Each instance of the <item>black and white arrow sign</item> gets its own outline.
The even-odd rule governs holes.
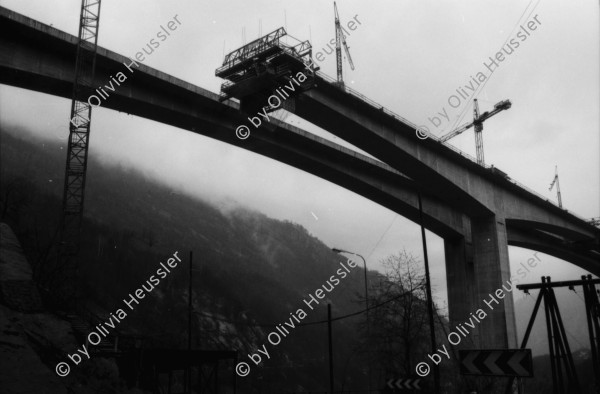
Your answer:
[[[399,390],[408,389],[414,389],[421,390],[420,383],[420,378],[400,378],[398,379],[388,379],[387,384],[388,388],[393,389],[401,389]]]
[[[459,353],[461,374],[468,375],[501,376],[530,377],[533,376],[531,349],[505,349],[503,350],[460,350]]]

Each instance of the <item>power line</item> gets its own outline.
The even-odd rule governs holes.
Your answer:
[[[491,78],[493,71],[488,78],[477,88],[471,98],[467,102],[460,115],[454,123],[450,130],[454,130],[457,126],[463,119],[467,112],[468,107],[471,102],[482,90]],[[506,44],[512,36],[518,26],[522,23],[523,17],[534,0],[530,0],[530,1],[518,20],[513,27],[502,47],[506,45]],[[528,19],[533,12],[539,4],[541,0],[538,0],[525,19]]]
[[[493,71],[489,78],[488,78],[479,86],[478,86],[473,95],[466,104],[461,113],[460,117],[455,122],[450,130],[454,130],[459,122],[460,123],[466,114],[468,106],[476,95],[480,92],[490,79],[493,74]],[[506,45],[507,42],[514,32],[516,27],[520,24],[523,17],[534,0],[530,0],[530,1],[524,10],[516,23],[511,30],[507,38],[502,46]],[[533,11],[537,6],[541,0],[538,0],[538,4],[535,5],[532,10],[528,16],[529,17]]]
[[[370,258],[374,251],[379,245],[382,240],[387,233],[388,232],[395,221],[397,219],[398,215],[396,214],[385,231],[384,232],[373,248],[370,253],[367,257],[367,261]]]
[[[331,319],[333,321],[337,321],[342,320],[359,315],[373,309],[381,307],[391,302],[396,300],[424,287],[424,285],[420,285],[415,288],[393,297],[387,300],[364,309]],[[218,321],[235,325],[244,325],[253,328],[257,327],[268,328],[277,327],[279,324],[271,323],[262,323],[252,324],[245,321],[234,321],[222,318],[220,318],[201,312],[196,312],[196,314],[211,318]],[[322,321],[317,321],[305,323],[300,323],[294,326],[296,327],[307,326],[328,323],[328,320],[320,320]]]

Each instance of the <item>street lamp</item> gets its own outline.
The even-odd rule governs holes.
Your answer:
[[[364,277],[365,297],[365,301],[367,312],[367,317],[368,315],[368,291],[367,272],[366,261],[364,257],[362,255],[348,251],[341,249],[336,248],[332,248],[332,251],[338,254],[344,253],[349,254],[351,254],[359,257],[363,260],[364,268]]]
[[[354,255],[359,257],[363,260],[364,268],[364,278],[365,296],[366,314],[367,330],[367,334],[369,333],[370,329],[369,313],[368,296],[368,292],[367,271],[366,262],[365,258],[361,255],[356,253],[336,248],[332,248],[332,251],[338,254],[344,253]],[[370,364],[369,362],[368,375],[369,393],[371,389],[371,373]]]

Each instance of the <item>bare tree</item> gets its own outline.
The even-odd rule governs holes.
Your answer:
[[[413,374],[416,361],[422,358],[427,354],[429,333],[427,310],[425,299],[425,281],[420,262],[407,252],[403,251],[395,255],[391,255],[382,261],[386,271],[377,284],[371,286],[369,293],[369,304],[372,308],[369,313],[369,329],[363,330],[368,334],[367,343],[373,360],[379,365],[384,376],[391,377],[401,374],[408,376]]]

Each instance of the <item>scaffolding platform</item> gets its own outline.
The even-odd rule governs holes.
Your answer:
[[[274,93],[276,89],[288,83],[301,72],[307,77],[297,91],[303,91],[312,87],[315,71],[312,60],[312,47],[309,41],[300,41],[288,35],[284,28],[280,27],[274,31],[247,44],[227,54],[224,59],[222,66],[215,70],[216,76],[226,80],[221,86],[221,101],[231,98],[237,98],[241,103],[250,101],[256,103],[251,107],[259,107],[264,106],[267,98]]]

